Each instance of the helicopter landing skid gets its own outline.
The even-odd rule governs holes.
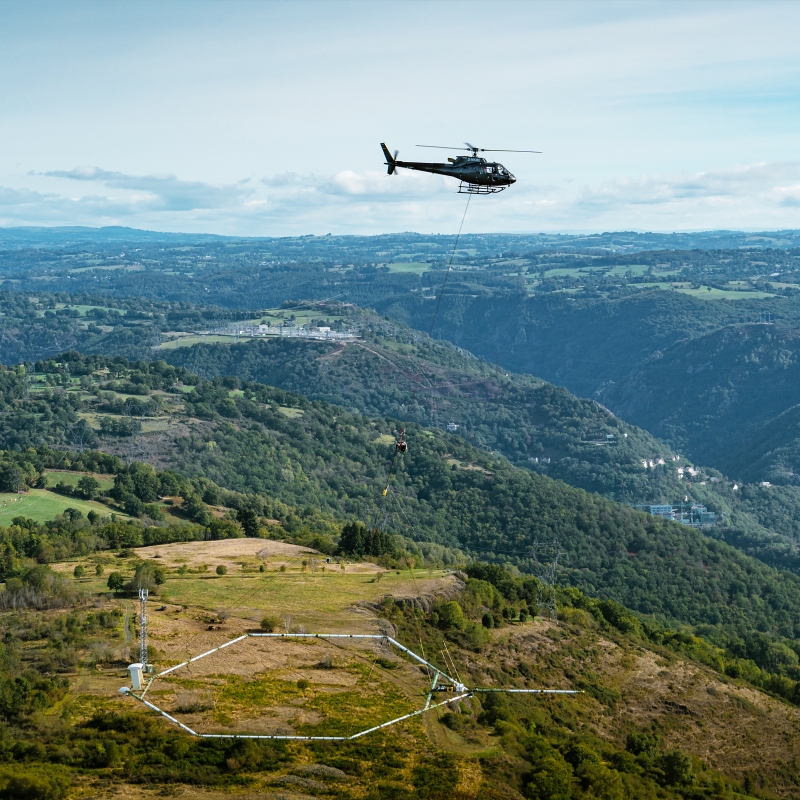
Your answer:
[[[473,184],[461,182],[457,193],[462,194],[466,193],[471,194],[486,195],[498,193],[505,190],[508,186],[492,186]]]

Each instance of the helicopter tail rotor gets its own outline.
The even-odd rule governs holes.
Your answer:
[[[386,163],[388,167],[387,172],[388,175],[396,174],[396,163],[397,156],[399,151],[395,150],[394,155],[390,153],[385,143],[381,143],[381,147],[383,151],[384,155],[386,159]]]

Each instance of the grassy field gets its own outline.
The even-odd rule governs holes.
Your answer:
[[[215,343],[222,343],[229,344],[238,342],[236,336],[232,335],[191,335],[183,337],[172,339],[161,344],[155,349],[167,350],[182,347],[188,347],[200,343],[210,344]],[[239,341],[248,341],[246,339]]]
[[[442,570],[388,571],[369,563],[325,563],[325,557],[306,548],[265,539],[230,539],[210,542],[194,542],[137,548],[134,558],[119,560],[109,555],[89,556],[54,568],[71,571],[77,562],[85,566],[87,575],[81,582],[83,590],[94,592],[105,592],[107,576],[94,578],[94,567],[98,560],[123,573],[126,578],[132,576],[139,559],[150,560],[167,570],[167,582],[159,592],[160,596],[171,603],[213,612],[226,607],[234,617],[258,621],[267,613],[279,616],[288,615],[301,625],[326,625],[363,601],[378,602],[387,594],[406,596],[428,593],[451,583],[454,579]],[[218,564],[227,568],[227,574],[222,576],[215,574]],[[262,564],[266,572],[258,571]]]
[[[52,471],[45,472],[45,487],[50,488],[61,482],[70,486],[75,487],[81,478],[89,474],[98,481],[100,489],[104,491],[112,488],[114,483],[113,476],[82,472]]]
[[[774,297],[774,294],[761,291],[745,291],[725,290],[702,286],[696,289],[686,288],[677,289],[676,291],[702,299],[714,300],[715,299],[760,299]]]
[[[95,511],[102,517],[109,517],[113,511],[102,503],[58,495],[45,489],[32,489],[25,494],[0,493],[0,525],[5,526],[10,525],[14,517],[22,516],[42,523],[53,519],[67,508],[74,508],[86,515],[91,511]],[[120,512],[115,512],[119,518],[128,519],[126,515]]]
[[[420,275],[432,269],[430,264],[418,262],[406,262],[404,263],[394,263],[385,265],[389,268],[389,272],[408,273],[414,273]]]
[[[630,265],[618,265],[611,268],[606,274],[609,276],[624,276],[630,273],[635,276],[640,276],[646,274],[649,268],[649,265],[639,264],[632,264]]]

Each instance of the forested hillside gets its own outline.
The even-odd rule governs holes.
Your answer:
[[[507,460],[475,448],[457,435],[409,426],[409,452],[400,458],[390,480],[387,500],[382,499],[399,422],[354,415],[341,408],[251,382],[236,390],[237,379],[200,381],[161,362],[128,364],[120,360],[72,355],[64,361],[41,365],[42,378],[25,403],[25,385],[17,373],[4,371],[6,407],[13,412],[5,416],[4,444],[21,451],[45,441],[67,441],[66,424],[86,420],[96,429],[87,436],[104,449],[126,455],[144,451],[153,462],[239,492],[259,493],[290,505],[385,525],[388,532],[452,547],[530,570],[530,545],[557,537],[568,555],[564,573],[570,582],[591,592],[601,592],[637,610],[697,624],[723,625],[731,629],[764,627],[791,638],[797,635],[796,591],[800,578],[776,571],[697,530],[661,520],[510,464]],[[136,442],[137,424],[153,431]],[[133,402],[135,414],[124,414]]]
[[[164,352],[170,362],[209,377],[230,375],[277,385],[312,399],[326,400],[367,415],[388,416],[442,429],[450,422],[460,425],[457,434],[478,447],[503,454],[514,464],[626,503],[697,501],[716,511],[722,523],[712,533],[770,564],[796,570],[800,565],[797,543],[800,532],[795,514],[798,500],[793,489],[771,494],[768,504],[746,502],[757,487],[737,487],[717,470],[695,467],[641,429],[626,424],[593,401],[577,399],[562,388],[501,370],[443,343],[420,344],[409,332],[395,329],[391,335],[375,333],[368,342],[337,344],[281,340],[251,342],[235,345],[198,345]]]
[[[559,294],[551,296],[471,295],[468,290],[449,286],[437,322],[437,334],[475,353],[518,372],[528,372],[565,387],[579,396],[590,397],[610,381],[621,381],[648,361],[679,342],[715,332],[724,326],[757,323],[763,311],[769,311],[775,320],[787,325],[797,324],[800,319],[798,303],[788,298],[725,300],[707,301],[675,292],[646,290],[613,299],[599,297],[591,299]],[[379,310],[414,327],[423,327],[430,319],[432,305],[418,298],[400,303],[379,303]],[[684,368],[682,374],[674,376],[677,384],[683,385]]]
[[[68,346],[129,358],[159,354],[208,378],[230,374],[274,384],[369,415],[386,415],[442,429],[450,422],[458,426],[457,434],[477,446],[504,455],[514,463],[623,502],[700,502],[727,522],[714,528],[716,535],[770,564],[796,569],[797,547],[793,517],[795,501],[787,492],[771,498],[768,512],[763,504],[746,504],[720,472],[690,465],[688,461],[640,429],[627,425],[592,401],[580,400],[562,390],[532,377],[509,373],[445,342],[430,342],[420,333],[349,305],[304,303],[264,312],[231,313],[220,309],[137,299],[109,300],[90,295],[6,293],[1,299],[0,350],[5,358],[24,358],[29,373],[39,370],[35,362]],[[273,337],[230,346],[181,347],[182,342],[213,341],[207,333],[221,327],[228,335],[215,338],[232,343],[241,318],[256,323],[264,317],[273,324],[329,323],[358,331],[366,338],[345,344]],[[5,435],[6,444],[36,443],[36,434],[28,438],[19,420]],[[59,426],[52,441],[70,441]],[[59,405],[46,413],[60,415],[66,410]]]
[[[723,463],[726,470],[733,475],[740,476],[742,480],[752,482],[766,482],[786,487],[800,487],[800,405],[795,405],[760,427],[756,428],[748,435],[743,436],[725,456]]]
[[[335,343],[282,339],[257,340],[239,344],[203,344],[161,351],[168,362],[207,377],[234,375],[244,381],[256,381],[299,393],[312,400],[323,400],[369,416],[382,416],[442,429],[450,424],[458,434],[482,449],[499,452],[514,463],[585,489],[628,502],[671,502],[685,491],[687,481],[680,481],[677,467],[684,463],[673,459],[674,453],[646,432],[626,424],[593,401],[578,399],[565,390],[529,376],[511,373],[443,342],[431,342],[412,330],[397,328],[388,332],[371,334],[366,341]],[[644,462],[656,464],[652,469],[642,467]]]
[[[784,325],[755,323],[728,326],[708,334],[694,337],[665,348],[628,373],[624,379],[605,383],[595,396],[625,419],[644,428],[701,463],[727,468],[732,456],[755,431],[796,404],[800,398],[800,329]],[[759,475],[755,464],[742,464],[730,474],[753,481],[769,479],[766,475]]]

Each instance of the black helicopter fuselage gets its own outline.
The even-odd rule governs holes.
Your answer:
[[[382,143],[382,148],[385,156],[389,174],[393,174],[397,168],[403,168],[448,176],[458,179],[464,183],[475,186],[496,187],[507,187],[516,182],[516,178],[501,164],[497,162],[489,162],[484,158],[476,156],[460,156],[445,163],[400,161],[393,158],[386,145]]]

